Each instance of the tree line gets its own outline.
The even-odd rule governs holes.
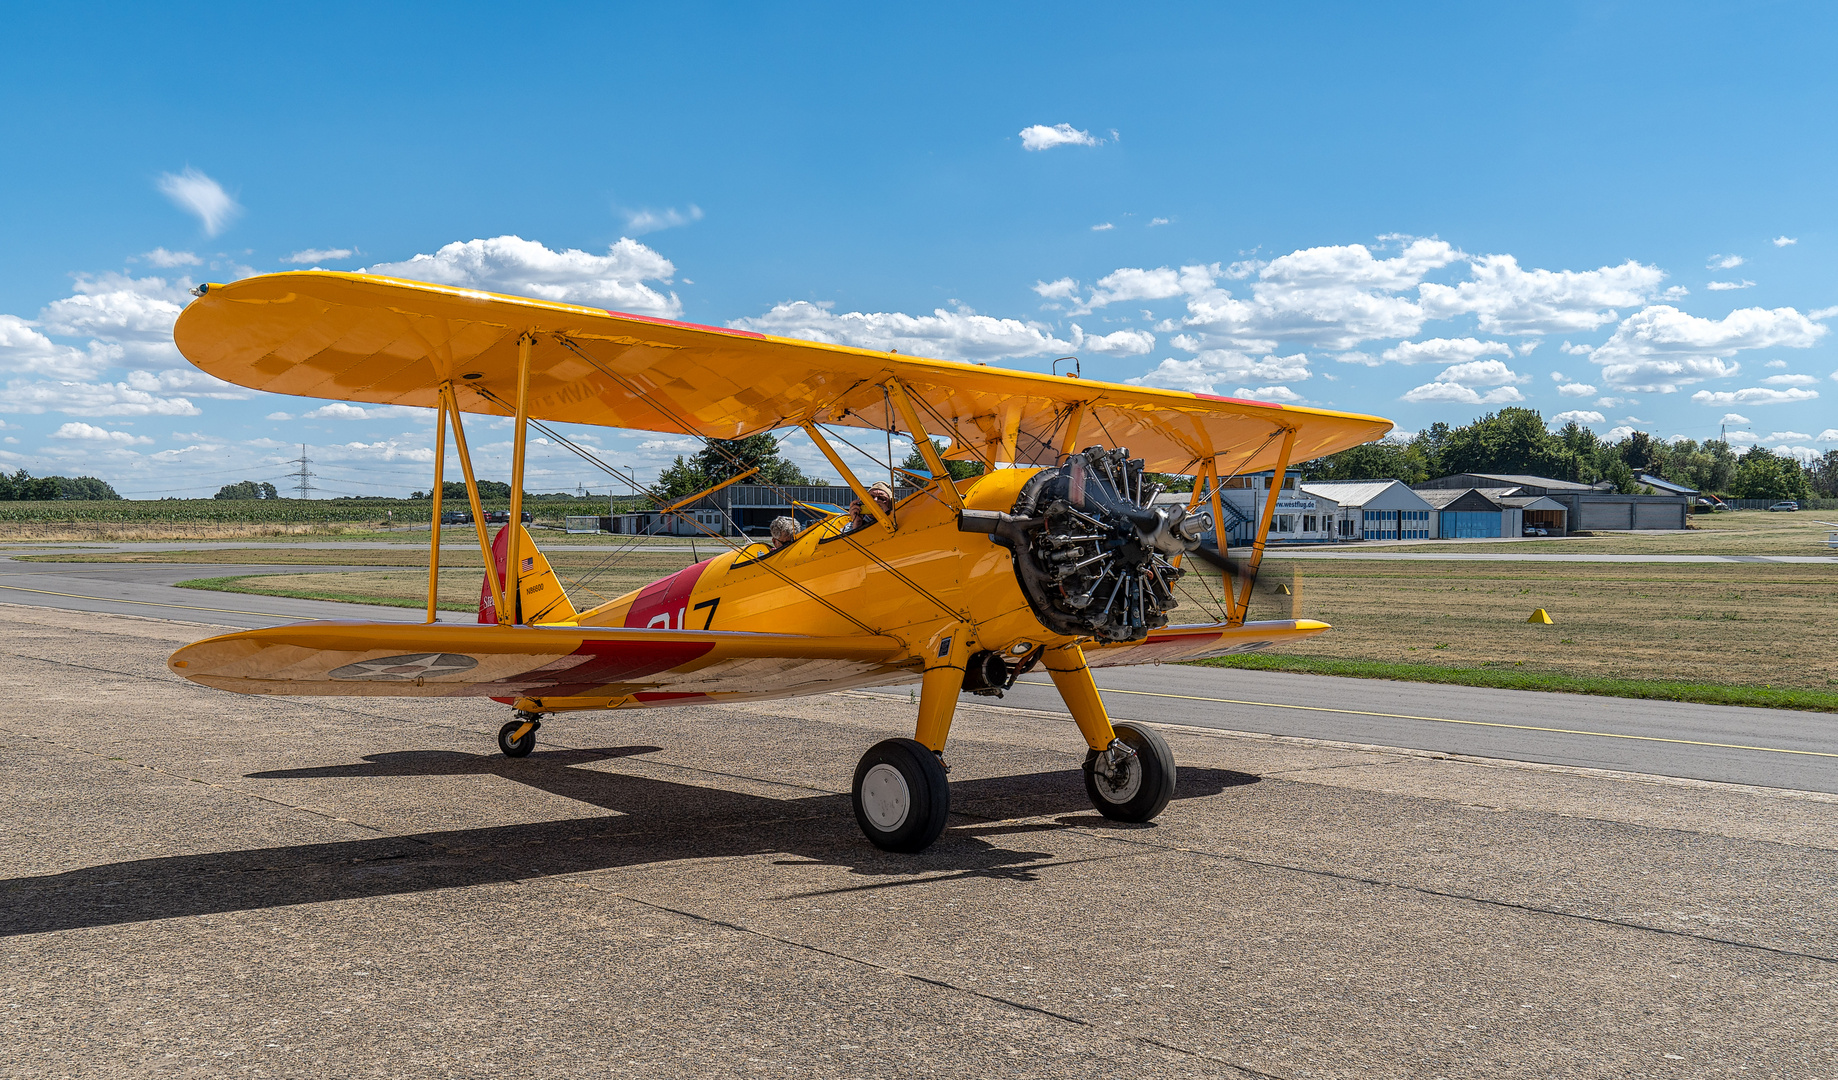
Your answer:
[[[110,484],[93,476],[71,477],[55,476],[33,477],[23,468],[9,476],[0,471],[0,500],[11,501],[96,500],[118,500],[122,498]]]
[[[1459,473],[1526,474],[1590,484],[1610,482],[1618,493],[1633,494],[1644,490],[1638,478],[1643,474],[1731,498],[1794,499],[1838,496],[1838,450],[1805,465],[1757,445],[1740,454],[1725,440],[1660,440],[1638,430],[1611,444],[1575,421],[1552,432],[1536,409],[1512,407],[1455,428],[1438,422],[1406,440],[1385,439],[1304,463],[1297,468],[1305,480],[1397,479],[1408,484]]]

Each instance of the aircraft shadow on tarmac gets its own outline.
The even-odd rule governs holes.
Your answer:
[[[783,853],[779,865],[828,865],[884,880],[843,890],[894,887],[950,877],[982,876],[1027,882],[1051,853],[1004,848],[990,840],[1069,827],[1153,829],[1107,821],[1091,810],[1076,769],[952,782],[954,826],[933,847],[915,856],[875,850],[860,834],[846,793],[783,799],[572,766],[655,752],[654,746],[545,751],[520,760],[447,751],[408,751],[368,755],[362,763],[249,774],[252,780],[493,775],[616,813],[598,816],[347,841],[122,861],[57,874],[0,880],[0,937],[198,915],[408,893],[692,859]],[[1255,776],[1219,769],[1182,768],[1174,799],[1202,798],[1257,781]],[[1052,823],[1011,820],[1077,814]]]

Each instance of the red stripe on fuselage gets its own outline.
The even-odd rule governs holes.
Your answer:
[[[647,586],[638,594],[625,617],[623,626],[630,628],[671,629],[685,629],[684,623],[688,616],[687,606],[693,588],[712,560],[707,560],[693,565]]]

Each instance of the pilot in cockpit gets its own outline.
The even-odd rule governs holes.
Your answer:
[[[790,545],[795,539],[798,531],[796,520],[790,516],[780,516],[773,519],[770,524],[770,539],[772,551],[778,551]]]

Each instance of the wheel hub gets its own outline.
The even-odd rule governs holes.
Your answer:
[[[911,793],[906,780],[899,770],[888,764],[882,763],[871,767],[863,778],[861,786],[861,802],[864,813],[879,830],[892,831],[904,823],[911,810]]]

